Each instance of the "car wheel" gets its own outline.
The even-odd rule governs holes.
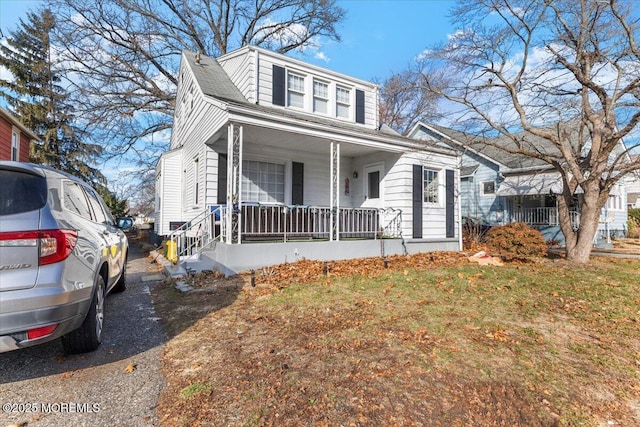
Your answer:
[[[66,354],[75,354],[88,352],[96,350],[100,346],[102,333],[104,317],[105,284],[103,277],[99,275],[96,287],[87,316],[79,328],[70,332],[62,337],[62,343]]]
[[[125,261],[122,270],[121,275],[119,279],[113,287],[111,292],[118,293],[118,292],[122,292],[126,290],[126,281],[127,257],[125,257]]]

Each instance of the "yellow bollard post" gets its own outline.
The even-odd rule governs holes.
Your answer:
[[[177,247],[176,242],[172,241],[173,240],[169,240],[166,242],[167,248],[167,259],[175,264],[176,262],[177,264]]]

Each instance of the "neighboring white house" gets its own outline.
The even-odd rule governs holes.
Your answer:
[[[636,171],[630,174],[627,180],[627,205],[629,209],[640,209],[640,170],[636,170]],[[632,161],[637,160],[640,156],[640,154],[631,155]]]
[[[378,89],[376,85],[259,48],[248,46],[215,59],[190,52],[183,52],[170,148],[158,162],[156,180],[156,233],[176,241],[180,254],[199,253],[199,268],[213,268],[229,273],[303,259],[330,260],[428,251],[461,249],[458,156],[453,150],[429,145],[400,135],[378,122]]]
[[[489,225],[503,224],[513,222],[524,222],[541,231],[545,238],[563,243],[564,237],[560,229],[556,196],[562,193],[562,180],[558,172],[541,160],[521,155],[512,154],[498,147],[512,143],[507,138],[494,138],[487,144],[484,138],[439,126],[419,122],[408,135],[421,140],[439,143],[444,146],[454,148],[462,154],[461,165],[461,182],[460,186],[462,213],[463,217],[481,221]],[[599,227],[600,235],[600,243],[604,245],[610,235],[622,237],[626,233],[627,221],[627,192],[625,188],[627,180],[621,180],[610,193],[609,200],[602,210]],[[581,194],[577,194],[570,209],[573,223],[578,226],[582,200]],[[527,141],[543,152],[551,153],[553,149],[546,141],[539,138],[529,137]]]

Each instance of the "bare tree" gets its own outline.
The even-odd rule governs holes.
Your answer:
[[[344,18],[344,11],[334,0],[103,0],[89,2],[85,0],[50,0],[50,6],[56,15],[58,23],[55,41],[69,71],[68,78],[74,92],[78,110],[96,138],[100,138],[113,154],[122,154],[128,151],[139,151],[139,157],[153,163],[163,146],[157,140],[171,128],[180,54],[185,49],[215,57],[248,44],[261,46],[281,52],[306,49],[313,46],[320,37],[339,40],[335,25]]]
[[[640,167],[640,162],[630,160],[628,151],[637,146],[632,135],[640,119],[640,51],[636,41],[639,35],[634,1],[608,0],[460,0],[451,15],[461,28],[447,43],[426,52],[426,60],[419,64],[416,75],[421,79],[420,87],[436,92],[464,109],[459,122],[475,133],[510,140],[506,151],[541,160],[561,174],[564,190],[558,198],[560,226],[565,237],[567,259],[582,263],[588,262],[601,211],[615,185],[628,173]],[[569,207],[572,197],[583,191],[583,200],[579,228],[575,231],[571,225]],[[544,140],[545,149],[533,142],[536,138]],[[445,82],[444,86],[436,85],[432,81]]]
[[[379,117],[381,121],[405,136],[419,121],[428,122],[438,120],[441,116],[438,109],[438,101],[440,97],[432,91],[425,91],[416,82],[415,75],[410,71],[403,71],[392,75],[381,84],[379,107]]]

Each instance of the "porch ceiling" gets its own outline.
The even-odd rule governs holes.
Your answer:
[[[275,129],[252,125],[245,124],[243,127],[243,144],[261,145],[292,150],[323,154],[329,155],[331,139],[317,137],[300,133],[287,132]],[[382,151],[378,148],[360,144],[344,142],[340,142],[340,150],[342,156],[351,157],[356,157],[370,154]],[[227,145],[227,134],[225,129],[212,137],[207,143],[215,149],[222,152],[226,151]]]

